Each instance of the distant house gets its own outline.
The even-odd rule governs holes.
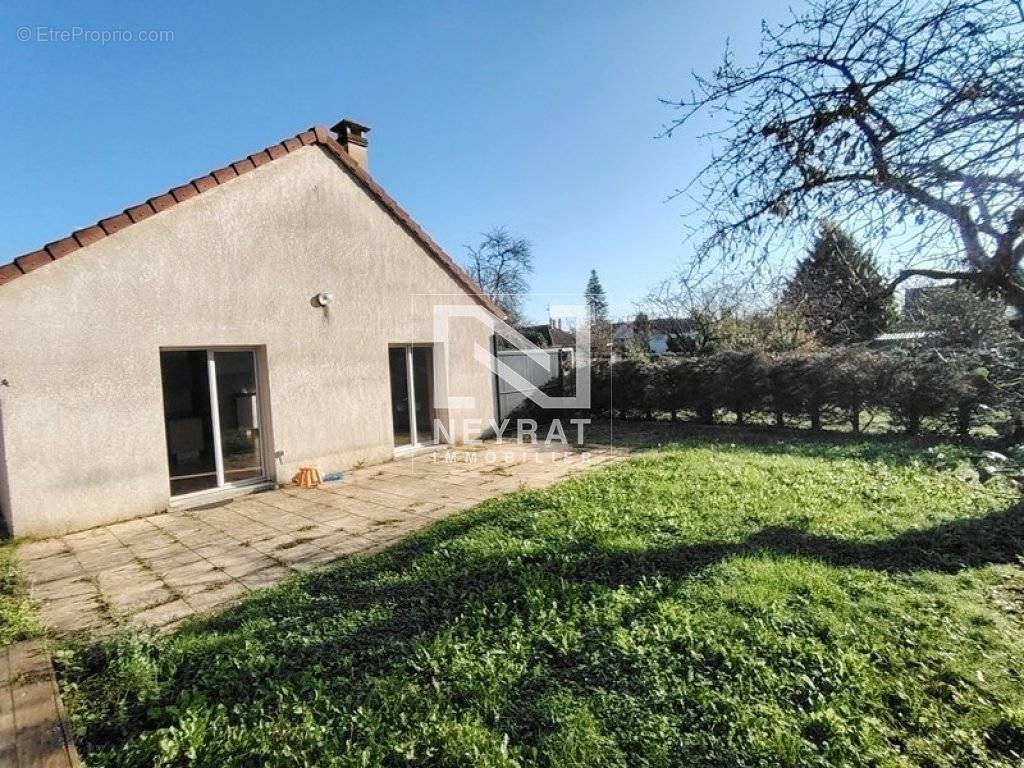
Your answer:
[[[648,346],[650,354],[659,355],[668,353],[671,349],[671,342],[674,337],[690,336],[694,331],[694,323],[688,319],[666,318],[656,318],[648,321],[650,325]],[[612,328],[612,341],[615,352],[621,356],[636,336],[635,320],[626,321],[613,323]]]
[[[521,331],[525,336],[539,346],[551,348],[575,347],[575,334],[562,328],[557,320],[552,319],[549,323],[522,327]]]

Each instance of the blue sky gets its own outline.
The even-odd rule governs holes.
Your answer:
[[[534,242],[536,266],[528,315],[545,319],[545,303],[578,301],[591,268],[598,269],[615,315],[631,314],[636,300],[688,256],[680,203],[665,200],[699,168],[707,150],[688,137],[654,139],[672,113],[657,98],[681,95],[690,88],[690,71],[714,67],[728,37],[738,52],[756,45],[761,16],[782,10],[749,0],[712,2],[247,3],[83,4],[7,1],[0,11],[0,65],[4,74],[0,190],[5,212],[0,237],[1,262],[317,123],[330,124],[347,115],[371,126],[370,153],[373,174],[455,259],[491,225],[504,225]],[[38,40],[54,30],[168,30],[173,41],[144,43]],[[20,27],[29,30],[27,43],[17,39]]]

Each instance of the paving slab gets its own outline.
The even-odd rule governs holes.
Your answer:
[[[68,768],[81,766],[59,695],[48,651],[41,640],[26,640],[0,649],[0,766]]]
[[[343,479],[312,490],[288,487],[189,510],[178,510],[21,545],[17,553],[34,598],[40,602],[43,621],[56,633],[87,632],[106,633],[123,624],[134,623],[166,630],[196,614],[223,608],[255,590],[271,587],[291,576],[355,554],[376,552],[431,524],[495,496],[524,489],[543,488],[573,474],[622,458],[624,451],[601,449],[566,452],[562,446],[521,446],[491,443],[407,457],[347,472]]]

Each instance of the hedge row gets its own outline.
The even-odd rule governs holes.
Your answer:
[[[825,352],[770,355],[753,352],[730,352],[694,358],[629,359],[613,363],[595,363],[591,368],[592,411],[626,418],[637,416],[652,418],[655,413],[670,414],[674,420],[681,411],[693,412],[701,422],[713,423],[719,411],[731,411],[739,424],[755,413],[771,414],[780,427],[789,419],[809,419],[812,429],[820,429],[824,418],[849,422],[854,432],[860,432],[863,412],[883,409],[911,435],[919,432],[924,418],[941,418],[961,435],[967,434],[981,408],[1002,409],[1007,415],[1020,405],[998,379],[1005,365],[976,353],[936,349],[885,353],[857,348],[841,348]]]

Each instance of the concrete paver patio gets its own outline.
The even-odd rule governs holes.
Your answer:
[[[525,488],[544,488],[568,475],[618,459],[628,451],[620,448],[588,448],[576,451],[557,444],[546,447],[491,443],[451,452],[441,450],[347,472],[343,481],[310,490],[288,487],[191,510],[174,511],[26,544],[19,548],[19,558],[46,625],[58,633],[81,631],[106,632],[128,621],[166,629],[197,613],[219,608],[255,590],[274,585],[294,573],[313,568],[354,553],[376,551],[433,522],[469,508],[486,499]]]

